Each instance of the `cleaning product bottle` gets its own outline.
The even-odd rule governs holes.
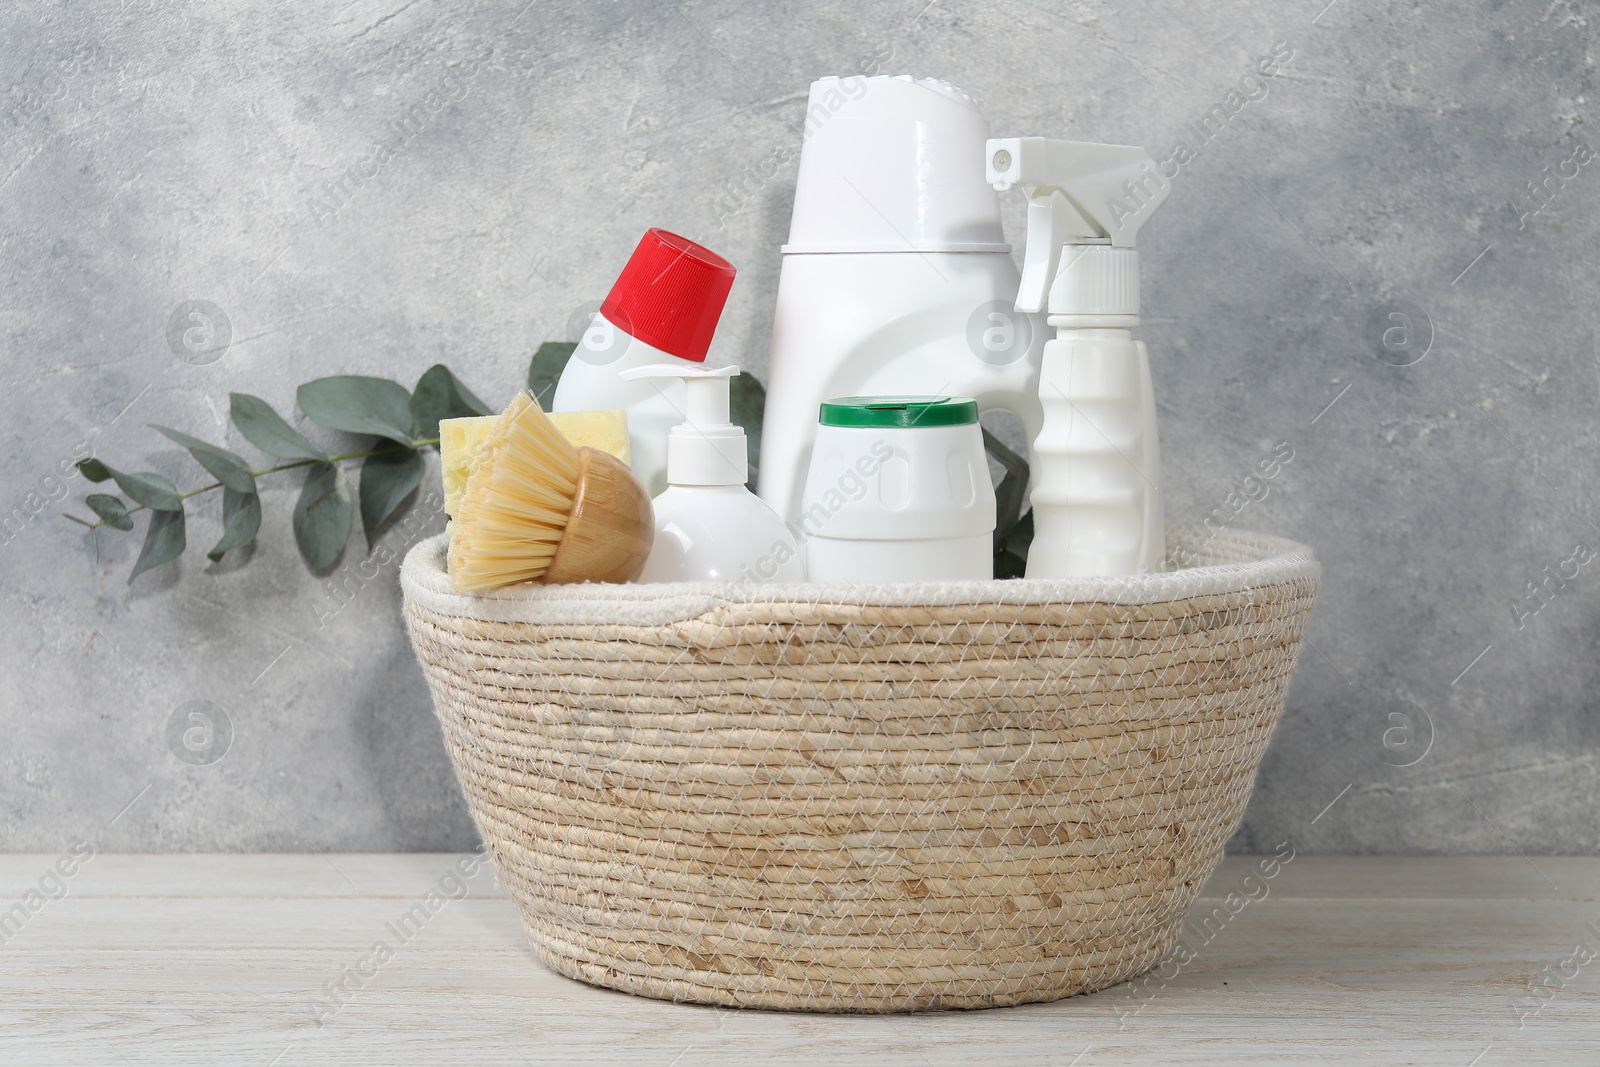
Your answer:
[[[938,80],[880,76],[819,79],[811,87],[788,244],[784,245],[772,339],[759,475],[761,496],[791,523],[798,523],[820,403],[834,397],[868,395],[956,395],[974,398],[980,410],[1007,409],[1019,416],[1030,438],[1040,427],[1038,367],[1045,336],[1043,318],[1015,311],[1018,274],[1003,233],[997,195],[974,165],[991,131],[974,101],[958,88]]]
[[[646,582],[711,581],[758,582],[804,582],[805,566],[799,547],[783,519],[745,486],[749,475],[745,430],[730,421],[729,380],[740,372],[736,366],[713,369],[672,363],[633,368],[620,373],[624,381],[653,383],[673,379],[683,380],[686,396],[686,418],[667,435],[667,489],[653,499],[656,529],[654,542],[639,581]]]
[[[985,177],[1000,192],[1020,184],[1028,197],[1028,237],[1017,308],[1029,312],[1048,305],[1048,323],[1058,331],[1045,346],[1038,391],[1045,418],[1032,443],[1034,536],[1027,565],[1027,577],[1120,576],[1162,567],[1165,551],[1158,436],[1147,348],[1129,333],[1139,322],[1139,268],[1134,242],[1138,229],[1167,198],[1171,187],[1144,149],[1032,137],[988,140]]]
[[[632,468],[652,495],[666,488],[666,441],[669,430],[683,419],[684,387],[678,380],[628,380],[622,373],[633,368],[664,364],[689,369],[703,362],[735,276],[734,265],[697,243],[662,229],[650,229],[642,238],[563,371],[552,401],[552,412],[624,408],[628,415]]]
[[[800,532],[806,552],[806,570],[810,581],[889,582],[987,580],[993,577],[996,496],[991,484],[975,401],[957,397],[846,397],[823,402],[804,493]]]

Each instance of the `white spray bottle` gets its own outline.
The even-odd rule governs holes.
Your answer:
[[[792,533],[776,512],[746,487],[749,474],[746,436],[742,427],[730,420],[729,381],[740,369],[732,366],[715,369],[672,363],[639,367],[619,372],[622,381],[683,380],[686,394],[684,421],[671,429],[666,442],[666,476],[669,487],[652,501],[657,532],[639,582],[723,581],[744,582],[802,582],[806,576],[804,558]]]
[[[1057,335],[1044,346],[1039,385],[1044,420],[1032,447],[1034,535],[1026,571],[1029,578],[1126,575],[1161,568],[1165,551],[1158,435],[1147,348],[1129,332],[1139,323],[1139,256],[1133,245],[1138,229],[1167,198],[1171,187],[1142,148],[1029,137],[988,140],[985,178],[1000,192],[1020,184],[1029,199],[1027,248],[1017,302],[1018,311],[1046,310]]]

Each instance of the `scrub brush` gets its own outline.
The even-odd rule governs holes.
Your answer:
[[[472,466],[453,527],[448,559],[450,578],[457,591],[482,591],[520,582],[627,582],[639,576],[650,551],[654,528],[652,502],[628,466],[604,450],[573,446],[526,391],[514,398],[487,436]]]

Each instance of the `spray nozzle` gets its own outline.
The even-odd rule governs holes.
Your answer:
[[[685,421],[672,429],[668,437],[667,479],[672,485],[744,485],[748,479],[748,458],[745,431],[730,420],[730,379],[741,372],[737,366],[717,368],[677,364],[652,364],[623,371],[618,376],[624,380],[655,379],[681,379],[686,387]]]
[[[1020,184],[1029,200],[1027,244],[1017,302],[1018,311],[1042,311],[1061,267],[1062,245],[1104,245],[1132,250],[1138,230],[1167,198],[1171,187],[1144,148],[1029,137],[988,139],[986,146],[986,180],[1001,192]],[[1051,313],[1070,313],[1070,309],[1051,307]]]

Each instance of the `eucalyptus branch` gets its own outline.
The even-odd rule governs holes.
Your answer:
[[[352,452],[329,456],[326,461],[336,463],[396,452],[404,447],[395,442],[388,447]],[[253,478],[311,465],[324,461],[308,458],[248,472]],[[204,493],[224,487],[225,482],[217,481],[204,486],[178,493],[178,499],[185,500]],[[104,518],[92,523],[73,514],[64,514],[64,518],[82,525],[92,531],[108,524]],[[441,441],[438,437],[416,439],[411,442],[411,448],[437,447]],[[146,504],[138,503],[126,509],[122,513],[129,516],[148,509]]]
[[[134,530],[134,516],[141,511],[149,515],[143,546],[128,578],[181,557],[187,546],[185,506],[190,499],[222,488],[222,538],[206,553],[213,562],[253,542],[261,527],[262,503],[256,478],[297,469],[306,473],[291,519],[301,557],[316,571],[332,566],[346,547],[357,510],[369,549],[385,524],[412,505],[427,467],[421,450],[440,446],[440,420],[491,415],[491,409],[467,389],[446,366],[438,363],[425,372],[412,390],[389,379],[363,376],[332,376],[305,383],[296,390],[297,404],[307,419],[326,429],[367,436],[368,447],[331,456],[282,417],[268,402],[248,394],[230,393],[230,420],[240,436],[272,459],[268,465],[255,467],[239,454],[167,426],[151,427],[183,448],[215,480],[182,492],[161,473],[117,470],[94,456],[78,462],[77,469],[92,483],[114,482],[123,495],[94,491],[83,500],[96,520],[66,513],[65,517],[97,534],[102,527],[124,532]],[[544,345],[535,361],[541,375],[549,373],[552,354],[569,355],[573,344]],[[360,460],[359,479],[347,476],[340,464]]]

